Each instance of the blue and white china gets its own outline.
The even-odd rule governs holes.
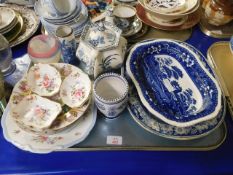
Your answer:
[[[213,131],[220,126],[224,119],[226,107],[224,98],[222,98],[222,107],[220,111],[215,118],[187,127],[178,127],[171,125],[168,124],[155,117],[144,107],[139,98],[135,88],[130,88],[129,92],[129,96],[128,109],[131,115],[136,122],[146,130],[154,134],[167,138],[169,138],[177,140],[189,140],[199,138],[205,136],[209,134]]]
[[[230,48],[233,55],[233,35],[230,40]]]
[[[122,30],[124,32],[128,32],[131,28],[132,25],[136,18],[136,9],[129,5],[121,4],[114,7],[113,12],[112,14],[114,18],[114,22],[116,26]]]
[[[217,82],[214,78],[203,65],[196,54],[190,49],[183,44],[183,45],[171,40],[155,40],[137,44],[131,50],[127,60],[126,66],[127,72],[135,85],[143,104],[151,113],[166,123],[179,127],[187,127],[214,118],[219,112],[221,108],[221,91]]]
[[[42,18],[51,19],[56,19],[63,18],[61,19],[68,17],[71,13],[75,11],[77,3],[77,0],[66,0],[64,4],[64,0],[40,0],[35,3],[35,11],[39,14],[37,15],[44,17]]]
[[[116,117],[126,108],[128,100],[128,90],[129,88],[127,80],[123,77],[117,74],[113,73],[105,73],[100,76],[96,79],[94,83],[93,90],[95,98],[95,103],[98,109],[108,118],[114,118]]]
[[[124,62],[124,58],[126,51],[127,40],[121,36],[121,30],[111,23],[106,21],[103,22],[95,23],[86,26],[81,36],[79,45],[77,50],[76,55],[81,62],[81,67],[85,72],[91,76],[97,77],[100,73],[110,71],[110,70],[120,68]]]
[[[55,35],[56,30],[59,26],[64,25],[70,26],[73,30],[76,37],[77,36],[81,35],[85,25],[88,24],[89,20],[88,15],[88,11],[86,7],[82,2],[81,0],[70,0],[70,4],[74,3],[73,5],[75,8],[70,13],[66,15],[62,15],[58,17],[55,17],[47,18],[46,13],[43,6],[41,3],[47,0],[40,0],[42,1],[38,1],[35,5],[35,10],[40,17],[41,22],[43,25],[46,31],[51,35]],[[66,2],[64,1],[59,1],[59,3],[62,3],[63,2],[64,5],[66,5]],[[52,7],[48,5],[49,10]],[[49,2],[51,1],[49,0],[48,0]],[[68,8],[67,6],[66,9]]]
[[[56,36],[59,40],[61,44],[61,48],[62,58],[63,62],[67,63],[71,63],[70,64],[75,62],[76,58],[75,51],[76,53],[76,43],[74,33],[72,28],[68,26],[59,26],[56,31]]]

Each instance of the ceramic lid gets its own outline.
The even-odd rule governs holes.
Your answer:
[[[110,49],[115,47],[118,46],[121,33],[121,30],[113,24],[109,22],[105,21],[104,22],[100,22],[92,24],[86,26],[82,34],[81,39],[83,41],[88,45],[94,49],[101,51]]]

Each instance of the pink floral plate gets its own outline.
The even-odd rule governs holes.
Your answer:
[[[35,94],[25,96],[16,106],[17,107],[11,108],[11,116],[16,120],[20,122],[29,127],[41,129],[49,128],[50,126],[57,117],[59,113],[60,113],[62,109],[60,104],[47,99],[39,96]]]
[[[73,108],[82,106],[88,99],[90,95],[91,91],[91,82],[88,76],[84,73],[80,71],[76,71],[65,78],[62,83],[60,91],[60,95],[62,99],[63,102],[70,107]]]
[[[51,66],[48,64],[36,64],[29,69],[27,76],[27,81],[29,86],[32,91],[33,92],[41,96],[52,96],[59,92],[59,91],[61,84],[61,77],[59,71],[55,68]]]
[[[8,105],[2,117],[1,122],[5,139],[20,149],[31,152],[36,153],[48,153],[57,150],[61,149],[65,149],[79,143],[85,139],[89,134],[93,127],[96,121],[97,113],[96,107],[94,106],[93,99],[89,108],[85,114],[71,127],[67,128],[61,132],[51,135],[34,133],[28,132],[20,128],[16,122],[11,115],[10,110],[10,106]]]

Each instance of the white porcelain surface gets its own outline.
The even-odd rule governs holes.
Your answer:
[[[34,94],[30,95],[28,95],[21,100],[17,105],[15,108],[11,108],[11,116],[16,120],[23,123],[25,125],[29,127],[32,127],[40,129],[48,128],[56,118],[59,113],[60,113],[62,109],[60,104],[47,99]]]
[[[61,84],[61,77],[59,72],[53,67],[47,64],[37,64],[30,68],[27,76],[27,80],[30,87],[33,92],[41,96],[51,96],[55,94],[59,91]]]
[[[110,118],[114,118],[120,114],[125,108],[127,104],[128,98],[128,83],[125,78],[117,74],[113,73],[105,73],[107,74],[103,74],[95,80],[93,89],[95,97],[95,102],[98,108],[106,117]]]

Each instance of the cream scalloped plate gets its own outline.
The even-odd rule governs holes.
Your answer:
[[[59,92],[59,91],[61,84],[61,77],[59,71],[55,68],[47,64],[37,64],[35,65],[29,69],[27,76],[27,81],[29,86],[32,91],[33,92],[41,96],[52,96]]]
[[[79,107],[85,103],[88,99],[91,92],[91,82],[89,78],[86,74],[80,72],[76,72],[76,73],[71,74],[64,79],[61,86],[60,93],[62,100],[65,104],[72,108]]]

